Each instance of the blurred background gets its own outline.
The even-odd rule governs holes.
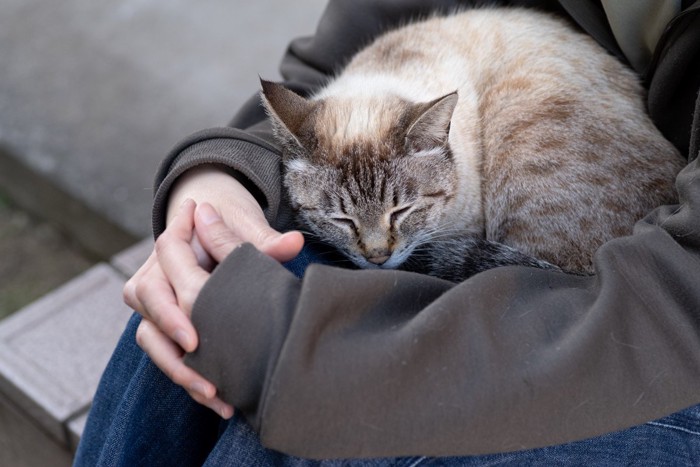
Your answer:
[[[311,34],[327,0],[198,0],[161,0],[65,1],[0,0],[0,291],[0,465],[62,465],[68,463],[101,371],[129,312],[120,303],[120,286],[147,253],[150,230],[150,207],[153,175],[160,160],[179,139],[202,128],[225,125],[238,107],[258,89],[258,75],[277,80],[277,65],[290,39]],[[100,322],[108,331],[104,336],[88,326],[78,333],[85,321]],[[95,347],[85,357],[76,355],[87,346],[85,334],[93,337]],[[99,313],[106,308],[115,309],[113,322]],[[76,361],[56,356],[58,351],[71,355]]]

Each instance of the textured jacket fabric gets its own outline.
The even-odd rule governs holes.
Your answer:
[[[185,361],[219,387],[222,398],[241,410],[269,447],[292,454],[315,458],[421,455],[447,456],[509,451],[565,443],[639,424],[700,403],[700,157],[700,2],[682,2],[684,9],[665,29],[643,78],[649,90],[649,113],[666,136],[690,159],[677,179],[680,204],[659,207],[636,224],[633,235],[608,242],[595,254],[595,276],[583,277],[521,267],[491,269],[458,284],[402,271],[359,271],[312,264],[302,281],[249,245],[236,249],[214,272],[194,304],[193,321],[200,335],[200,347]],[[283,230],[291,227],[291,213],[282,193],[280,158],[257,95],[237,114],[230,127],[202,131],[176,145],[157,174],[153,224],[156,235],[163,230],[168,190],[179,175],[196,165],[213,163],[228,167],[256,195],[273,227]],[[311,92],[372,37],[419,14],[467,5],[475,2],[407,0],[331,0],[314,36],[293,41],[280,68],[288,86],[303,94]],[[623,60],[601,7],[595,0],[510,2],[543,8],[570,19]]]

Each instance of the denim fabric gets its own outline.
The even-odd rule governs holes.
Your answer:
[[[135,333],[141,318],[135,314],[130,320],[101,379],[75,459],[75,466],[268,466],[451,466],[594,465],[617,466],[627,465],[644,466],[700,466],[700,405],[634,428],[588,440],[546,448],[485,456],[432,458],[412,457],[365,460],[344,460],[310,461],[289,456],[264,448],[253,431],[238,414],[226,422],[212,412],[194,402],[182,388],[173,384],[150,360],[135,343]],[[307,247],[301,256],[284,265],[300,277],[310,261],[319,262],[319,252]]]

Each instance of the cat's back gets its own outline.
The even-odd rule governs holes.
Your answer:
[[[557,73],[582,84],[591,80],[598,80],[601,74],[624,75],[623,86],[633,75],[603,50],[588,36],[575,30],[563,20],[546,13],[522,8],[483,8],[467,10],[444,16],[433,16],[385,33],[353,57],[337,80],[352,82],[357,78],[365,79],[371,76],[383,76],[389,80],[395,80],[394,88],[411,95],[407,98],[420,99],[420,94],[434,98],[436,93],[444,93],[459,88],[468,82],[479,94],[504,75],[523,73],[536,74],[540,71],[549,74],[555,69]],[[633,85],[629,92],[638,92],[639,88]]]
[[[375,104],[389,94],[414,102],[427,102],[457,90],[460,97],[453,115],[449,139],[462,186],[446,216],[458,220],[476,198],[481,200],[483,231],[488,239],[502,242],[571,270],[591,272],[593,252],[606,241],[630,233],[635,222],[655,207],[676,201],[673,181],[683,162],[676,149],[663,137],[646,113],[643,89],[636,75],[589,37],[561,19],[528,9],[483,8],[422,20],[387,33],[359,52],[321,94],[346,98],[365,122],[387,120],[381,107]]]

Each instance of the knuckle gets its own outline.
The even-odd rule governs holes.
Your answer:
[[[162,254],[168,247],[172,240],[172,235],[170,231],[166,229],[161,235],[159,235],[155,242],[154,250],[157,256]]]
[[[141,349],[145,351],[146,342],[147,338],[148,331],[148,322],[142,321],[137,328],[135,338],[137,344]]]
[[[220,250],[224,250],[233,246],[236,242],[235,236],[226,228],[219,228],[211,232],[210,241],[211,239],[212,246]]]
[[[122,296],[124,303],[133,308],[135,308],[136,303],[135,286],[133,279],[129,279],[125,284],[122,290]]]
[[[144,312],[148,314],[148,318],[151,322],[154,327],[160,330],[164,329],[163,328],[164,322],[163,314],[158,312],[158,310],[149,309]]]
[[[182,289],[179,295],[179,300],[180,304],[184,307],[186,312],[189,314],[199,293],[199,288],[196,288],[193,284],[189,283],[187,287]]]
[[[184,386],[187,380],[188,373],[186,369],[183,365],[177,365],[175,368],[171,368],[169,372],[169,378],[174,382],[179,385]]]
[[[257,232],[255,240],[257,241],[256,246],[261,246],[272,240],[278,234],[274,230],[266,228],[262,228]]]
[[[139,281],[137,282],[133,282],[132,284],[134,296],[140,301],[142,301],[148,297],[149,293],[149,281]]]

